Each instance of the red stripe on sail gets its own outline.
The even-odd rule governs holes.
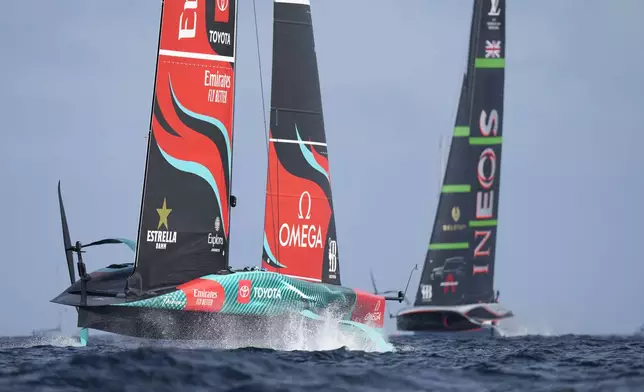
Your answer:
[[[273,255],[285,268],[277,268],[270,265],[263,259],[262,266],[268,270],[299,277],[317,280],[321,280],[322,267],[327,237],[327,231],[331,216],[331,210],[325,194],[321,187],[311,180],[294,176],[285,169],[279,160],[275,148],[274,143],[270,143],[265,218],[265,233],[268,244]],[[299,149],[297,145],[292,146]]]

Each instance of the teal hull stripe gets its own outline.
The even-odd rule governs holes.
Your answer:
[[[309,164],[311,166],[316,170],[322,174],[329,180],[329,174],[319,164],[315,158],[312,152],[308,150],[308,149],[302,142],[297,125],[295,125],[296,132],[297,138],[300,143],[298,143],[301,152],[306,160]]]
[[[200,278],[217,282],[222,286],[224,293],[224,304],[217,313],[222,314],[250,315],[259,316],[276,316],[295,313],[311,319],[323,320],[317,313],[322,313],[329,309],[338,309],[343,313],[333,316],[340,318],[339,323],[342,327],[357,330],[381,348],[390,349],[379,332],[380,328],[375,328],[368,325],[350,320],[354,311],[356,294],[353,290],[339,286],[311,282],[287,277],[278,273],[258,271],[249,271],[226,275],[208,275]],[[143,307],[177,310],[183,310],[188,302],[183,290],[176,291],[148,299],[112,306]],[[240,280],[251,280],[253,289],[258,288],[277,288],[281,294],[280,299],[268,298],[261,299],[253,296],[249,303],[239,303],[237,298]]]
[[[309,282],[298,279],[290,278],[277,273],[256,271],[250,272],[240,272],[230,275],[208,275],[201,278],[218,282],[224,289],[225,302],[219,312],[224,314],[253,315],[277,315],[305,309],[322,310],[334,303],[348,305],[350,300],[356,294],[351,290],[343,287]],[[188,302],[182,290],[178,290],[173,292],[152,298],[123,304],[115,305],[116,306],[146,307],[178,310],[182,310]],[[255,298],[247,304],[237,303],[239,280],[251,279],[253,288],[277,288],[281,290],[281,299],[259,299]]]
[[[281,268],[286,268],[288,267],[284,265],[280,263],[279,263],[272,253],[272,252],[269,245],[267,239],[265,231],[264,234],[264,244],[263,244],[265,252],[267,253],[268,257],[274,265],[275,265]]]
[[[82,346],[86,346],[88,342],[89,334],[88,328],[81,328],[79,331],[79,341],[81,345]]]
[[[176,96],[174,91],[172,85],[171,79],[169,77],[170,88],[172,95],[174,99],[177,103],[180,109],[187,114],[193,117],[213,125],[219,129],[225,140],[226,145],[228,162],[227,163],[230,174],[231,171],[231,144],[229,138],[227,129],[222,122],[213,117],[203,115],[192,111],[183,106]]]
[[[116,238],[116,239],[121,241],[128,247],[133,251],[137,250],[136,249],[136,241],[130,240],[131,239],[120,238]]]
[[[166,153],[161,147],[157,145],[162,155],[170,165],[181,171],[194,174],[203,179],[208,183],[216,195],[220,216],[223,216],[222,205],[218,187],[214,178],[208,169],[204,166],[198,163],[194,162],[180,160],[173,157]],[[224,227],[224,233],[227,233],[225,225],[226,223],[222,218],[222,224]]]

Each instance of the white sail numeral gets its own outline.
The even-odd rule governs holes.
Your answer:
[[[428,302],[432,300],[433,293],[432,289],[432,285],[428,285],[422,284],[421,286],[421,290],[422,300],[424,301],[428,301]]]
[[[329,249],[328,253],[329,263],[329,273],[335,273],[337,270],[337,244],[335,240],[330,240],[329,238]]]

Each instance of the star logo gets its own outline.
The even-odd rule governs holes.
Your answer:
[[[162,208],[158,208],[156,209],[159,216],[159,220],[157,228],[157,230],[161,228],[161,226],[165,226],[166,230],[169,230],[168,225],[168,218],[169,214],[172,212],[172,209],[167,208],[166,202],[166,198],[164,198]]]

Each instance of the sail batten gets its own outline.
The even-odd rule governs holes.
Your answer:
[[[187,59],[197,59],[215,61],[221,61],[225,62],[234,63],[234,57],[230,56],[223,56],[212,54],[181,51],[163,49],[159,51],[159,55],[164,56],[175,57]]]
[[[274,0],[275,3],[282,3],[293,4],[310,5],[310,0]]]
[[[463,77],[458,109],[438,206],[422,274],[414,305],[450,306],[494,302],[494,289],[493,285],[498,221],[499,186],[501,163],[504,76],[505,58],[505,0],[474,0],[466,71]]]

